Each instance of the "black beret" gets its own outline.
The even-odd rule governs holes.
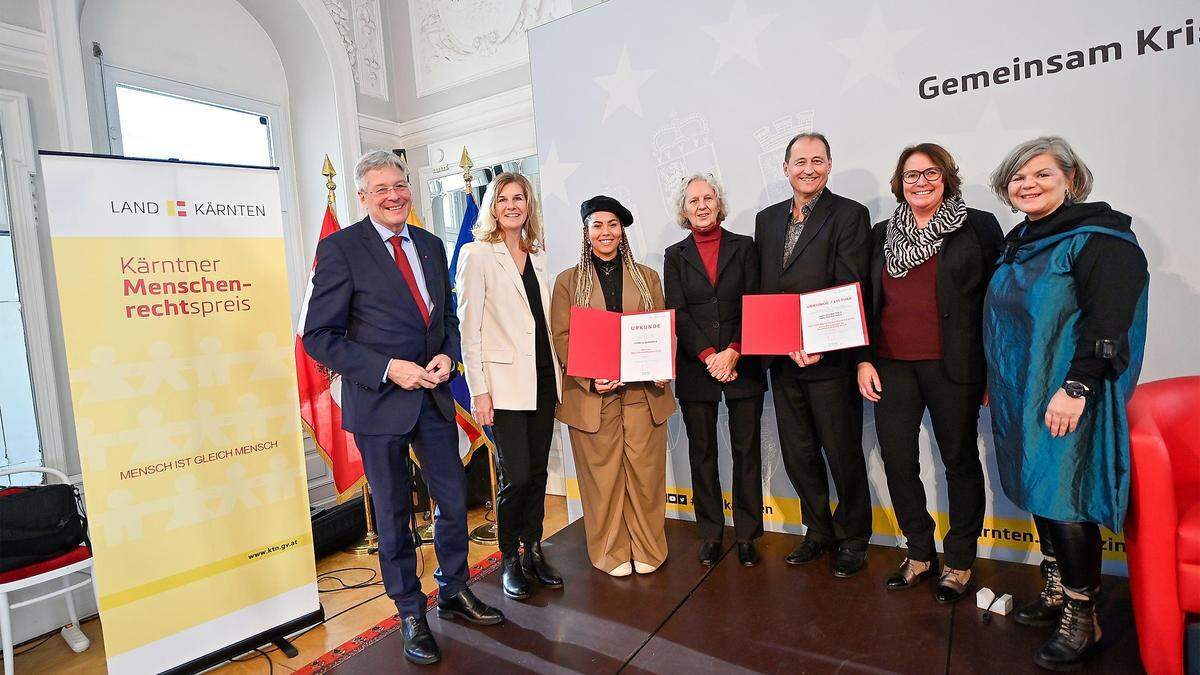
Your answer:
[[[603,211],[613,213],[625,228],[633,224],[633,214],[616,199],[603,195],[598,195],[583,202],[580,209],[582,221],[586,222],[589,216],[596,212]]]

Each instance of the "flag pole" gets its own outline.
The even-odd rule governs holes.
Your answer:
[[[487,449],[491,492],[491,498],[489,509],[493,515],[491,522],[487,521],[485,512],[485,522],[472,529],[469,535],[470,540],[483,544],[494,544],[498,543],[497,510],[497,484],[495,463],[496,459],[491,444],[485,444]],[[463,170],[464,189],[468,200],[474,199],[472,184],[472,173],[473,163],[464,145],[459,165]]]
[[[379,549],[378,536],[374,526],[374,520],[370,500],[370,491],[368,483],[364,474],[361,490],[366,528],[365,534],[355,543],[348,548],[348,552],[363,555],[369,555],[377,553]],[[330,208],[336,207],[336,184],[334,180],[336,173],[328,155],[326,153],[321,173],[326,178],[327,198],[327,203]]]

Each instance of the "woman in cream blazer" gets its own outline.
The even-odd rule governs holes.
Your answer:
[[[501,173],[488,187],[474,234],[476,240],[461,249],[456,281],[463,361],[475,419],[484,425],[492,425],[497,450],[498,488],[496,511],[504,593],[517,600],[530,597],[534,581],[546,587],[561,588],[562,578],[545,559],[541,546],[548,458],[560,388],[560,373],[549,330],[549,277],[539,214],[530,182],[518,173]]]
[[[665,480],[667,421],[675,409],[675,400],[668,382],[625,383],[564,376],[562,401],[557,418],[568,425],[582,503],[589,556],[593,566],[614,576],[653,572],[667,559],[665,528]],[[561,363],[566,361],[569,344],[570,307],[575,305],[627,312],[665,309],[660,277],[651,269],[635,262],[623,229],[632,224],[632,214],[615,199],[599,196],[583,203],[584,235],[580,263],[558,275],[553,295],[551,317],[555,348]]]

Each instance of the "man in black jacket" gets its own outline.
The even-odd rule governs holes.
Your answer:
[[[806,539],[787,556],[787,563],[809,563],[834,548],[833,575],[846,578],[863,569],[871,530],[871,501],[862,446],[862,403],[856,389],[855,370],[859,349],[811,355],[801,352],[774,358],[770,365],[773,399],[785,468],[801,500],[803,522],[807,528]],[[793,198],[761,210],[756,217],[755,238],[761,258],[761,293],[803,293],[869,279],[870,225],[869,212],[862,204],[832,193],[826,186],[832,164],[828,141],[819,133],[801,133],[791,140],[785,153],[784,171],[793,189]],[[838,494],[838,507],[831,513],[826,460]]]

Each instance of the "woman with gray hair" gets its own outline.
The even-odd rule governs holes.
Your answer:
[[[733,464],[733,516],[740,563],[749,567],[759,560],[754,541],[763,534],[760,424],[765,386],[759,359],[740,355],[742,296],[758,292],[760,274],[758,253],[753,239],[721,228],[727,212],[722,185],[711,175],[695,174],[682,181],[676,201],[676,222],[691,233],[681,241],[666,248],[664,255],[664,283],[666,306],[676,311],[676,389],[688,437],[695,514],[700,540],[699,563],[711,566],[720,558],[722,534],[725,522],[718,468],[717,422],[719,401],[725,396]]]
[[[1129,485],[1129,434],[1124,405],[1136,386],[1144,349],[1148,276],[1146,259],[1131,229],[1131,218],[1102,202],[1083,203],[1092,186],[1092,173],[1064,138],[1043,136],[1015,147],[992,174],[991,186],[999,198],[1027,217],[1005,237],[1003,252],[985,298],[983,322],[997,462],[1004,491],[1015,504],[1033,514],[1044,558],[1040,568],[1046,584],[1038,599],[1015,614],[1019,623],[1036,626],[1059,625],[1053,637],[1034,654],[1037,665],[1054,670],[1077,669],[1101,637],[1095,606],[1101,577],[1101,525],[1119,532],[1126,513]]]

